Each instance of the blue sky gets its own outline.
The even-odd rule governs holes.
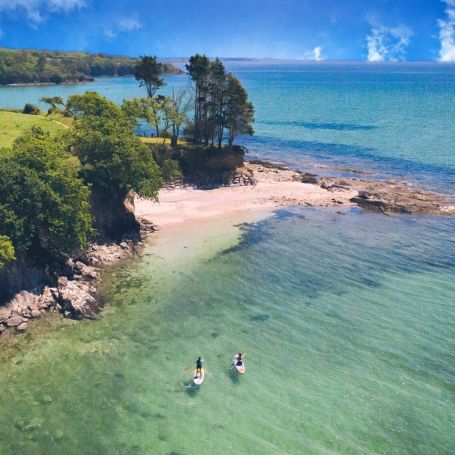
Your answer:
[[[187,56],[200,51],[211,56],[234,57],[267,57],[297,59],[369,60],[374,61],[401,60],[436,60],[455,61],[455,0],[209,0],[0,0],[0,47],[33,48],[92,51],[126,55],[155,54],[161,57]]]

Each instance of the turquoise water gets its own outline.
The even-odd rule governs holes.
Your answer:
[[[103,290],[106,307],[98,321],[75,322],[49,317],[34,323],[27,334],[3,343],[0,353],[0,454],[229,454],[455,454],[455,220],[451,218],[374,215],[360,210],[289,209],[255,223],[241,217],[168,227],[152,238],[141,259],[120,264],[105,272]],[[253,156],[286,162],[297,167],[327,172],[346,167],[371,171],[379,178],[401,177],[428,187],[455,193],[455,74],[453,65],[419,64],[376,65],[238,65],[231,68],[247,86],[257,111],[256,136],[241,139]],[[69,95],[95,89],[119,103],[124,96],[141,96],[142,90],[132,78],[116,78],[79,86],[0,88],[0,105],[16,107],[50,94]],[[205,384],[200,388],[190,387],[191,373],[183,370],[203,354],[207,373]],[[246,351],[246,374],[239,378],[228,368],[234,351]],[[169,86],[187,86],[185,76],[168,78]]]
[[[225,223],[204,223],[167,229],[147,248],[143,259],[116,267],[106,277],[104,294],[110,305],[97,322],[57,324],[46,337],[32,331],[28,341],[19,345],[0,371],[0,443],[4,454],[66,453],[211,454],[239,453],[246,454],[449,454],[455,451],[453,432],[455,421],[455,339],[454,220],[366,215],[357,209],[341,214],[323,209],[281,211],[271,218],[233,230]],[[201,388],[189,387],[190,374],[183,371],[200,354],[205,357],[206,380]],[[246,374],[239,378],[228,369],[233,352],[246,351]]]
[[[256,108],[255,137],[242,138],[240,142],[248,147],[251,156],[285,162],[300,168],[328,172],[320,166],[371,170],[380,177],[400,177],[424,186],[455,194],[455,65],[434,63],[352,64],[321,63],[285,65],[236,64],[228,66],[244,83]],[[64,97],[94,89],[118,103],[126,97],[143,96],[144,91],[133,78],[102,78],[91,84],[38,87],[0,87],[0,106],[21,107],[27,102],[38,103],[41,96],[60,95]],[[168,85],[162,93],[168,93],[174,87],[188,87],[188,78],[183,75],[166,78]]]

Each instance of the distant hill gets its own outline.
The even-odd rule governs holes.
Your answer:
[[[0,48],[0,85],[11,84],[56,83],[89,81],[100,76],[124,76],[133,74],[136,59],[122,56],[112,56],[105,54],[95,54],[83,52],[72,52],[37,50],[19,50]],[[181,70],[170,63],[164,62],[165,74],[180,74]]]

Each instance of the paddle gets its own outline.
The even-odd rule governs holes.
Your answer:
[[[182,370],[186,372],[189,371],[193,366],[192,364],[191,366],[185,368]],[[205,359],[201,358],[202,361],[205,361],[203,360]]]

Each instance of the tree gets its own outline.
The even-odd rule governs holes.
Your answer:
[[[225,134],[225,129],[229,129],[228,144],[231,148],[235,139],[240,134],[253,134],[254,110],[253,105],[249,102],[247,93],[238,79],[231,74],[227,73],[221,60],[217,58],[212,62],[205,56],[197,54],[191,57],[186,67],[188,72],[195,85],[195,97],[194,104],[195,108],[193,130],[193,142],[198,143],[203,142],[206,147],[210,142],[213,147],[216,139],[218,148],[221,148]]]
[[[162,77],[163,73],[163,65],[157,61],[157,56],[141,56],[140,59],[134,68],[134,75],[136,80],[140,81],[140,85],[146,87],[148,97],[153,98],[158,90],[165,85],[164,81]]]
[[[140,238],[140,227],[132,211],[134,204],[134,194],[142,197],[156,200],[162,181],[159,168],[155,163],[148,147],[139,140],[134,131],[134,125],[123,109],[98,94],[87,93],[76,98],[70,97],[69,102],[72,106],[77,106],[77,115],[73,126],[69,132],[71,149],[81,162],[81,175],[92,188],[91,207],[99,237],[108,241],[119,241],[126,236],[133,238]]]
[[[85,246],[87,239],[91,232],[91,218],[89,208],[89,189],[78,176],[79,166],[77,160],[67,154],[65,150],[66,145],[62,137],[53,137],[36,127],[16,140],[11,150],[0,155],[0,232],[9,238],[17,254],[25,254],[39,258],[48,255],[58,257],[62,254],[69,254]]]
[[[15,254],[14,247],[9,237],[5,235],[0,235],[0,270],[9,262],[15,260]]]
[[[254,132],[252,125],[254,122],[254,107],[248,100],[248,94],[238,79],[230,73],[227,76],[226,98],[225,119],[226,128],[229,130],[228,141],[229,148],[231,148],[236,137],[240,134],[252,135]]]
[[[188,114],[191,108],[191,105],[193,101],[193,97],[189,96],[186,90],[182,90],[175,92],[173,89],[169,105],[170,106],[168,114],[170,116],[171,126],[171,145],[176,146],[182,125],[188,120]]]
[[[52,97],[44,97],[40,98],[41,103],[42,102],[50,105],[49,113],[50,113],[56,110],[58,105],[64,106],[64,103],[63,99],[59,96],[56,96]]]
[[[188,74],[194,82],[195,86],[194,109],[194,141],[199,144],[203,131],[203,124],[206,117],[207,110],[206,109],[206,102],[208,86],[208,80],[210,72],[210,61],[207,56],[198,54],[191,56],[187,65],[186,63],[186,69]]]
[[[135,134],[131,121],[121,108],[98,94],[88,93],[84,95],[71,96],[68,102],[71,106],[77,105],[78,116],[70,133],[72,149],[81,162],[82,167],[81,172],[85,180],[98,190],[105,192],[109,197],[125,198],[129,192],[133,191],[142,197],[156,199],[158,191],[162,184],[158,167],[151,156],[148,147],[143,144]]]
[[[66,109],[76,117],[99,116],[105,116],[111,113],[117,113],[116,106],[114,103],[101,96],[96,92],[91,92],[89,91],[82,95],[73,95],[68,98],[66,106]]]
[[[225,118],[224,113],[226,85],[226,73],[224,65],[219,58],[216,58],[214,62],[211,62],[210,71],[210,76],[209,91],[211,99],[211,110],[212,124],[210,129],[212,137],[212,146],[213,144],[215,134],[217,138],[218,147],[221,148],[224,132],[224,124]]]
[[[123,103],[121,107],[124,112],[132,124],[135,129],[141,120],[146,121],[151,127],[155,128],[155,131],[157,138],[160,134],[160,125],[161,117],[159,112],[162,107],[162,102],[156,98],[133,98],[129,99],[124,99]]]

